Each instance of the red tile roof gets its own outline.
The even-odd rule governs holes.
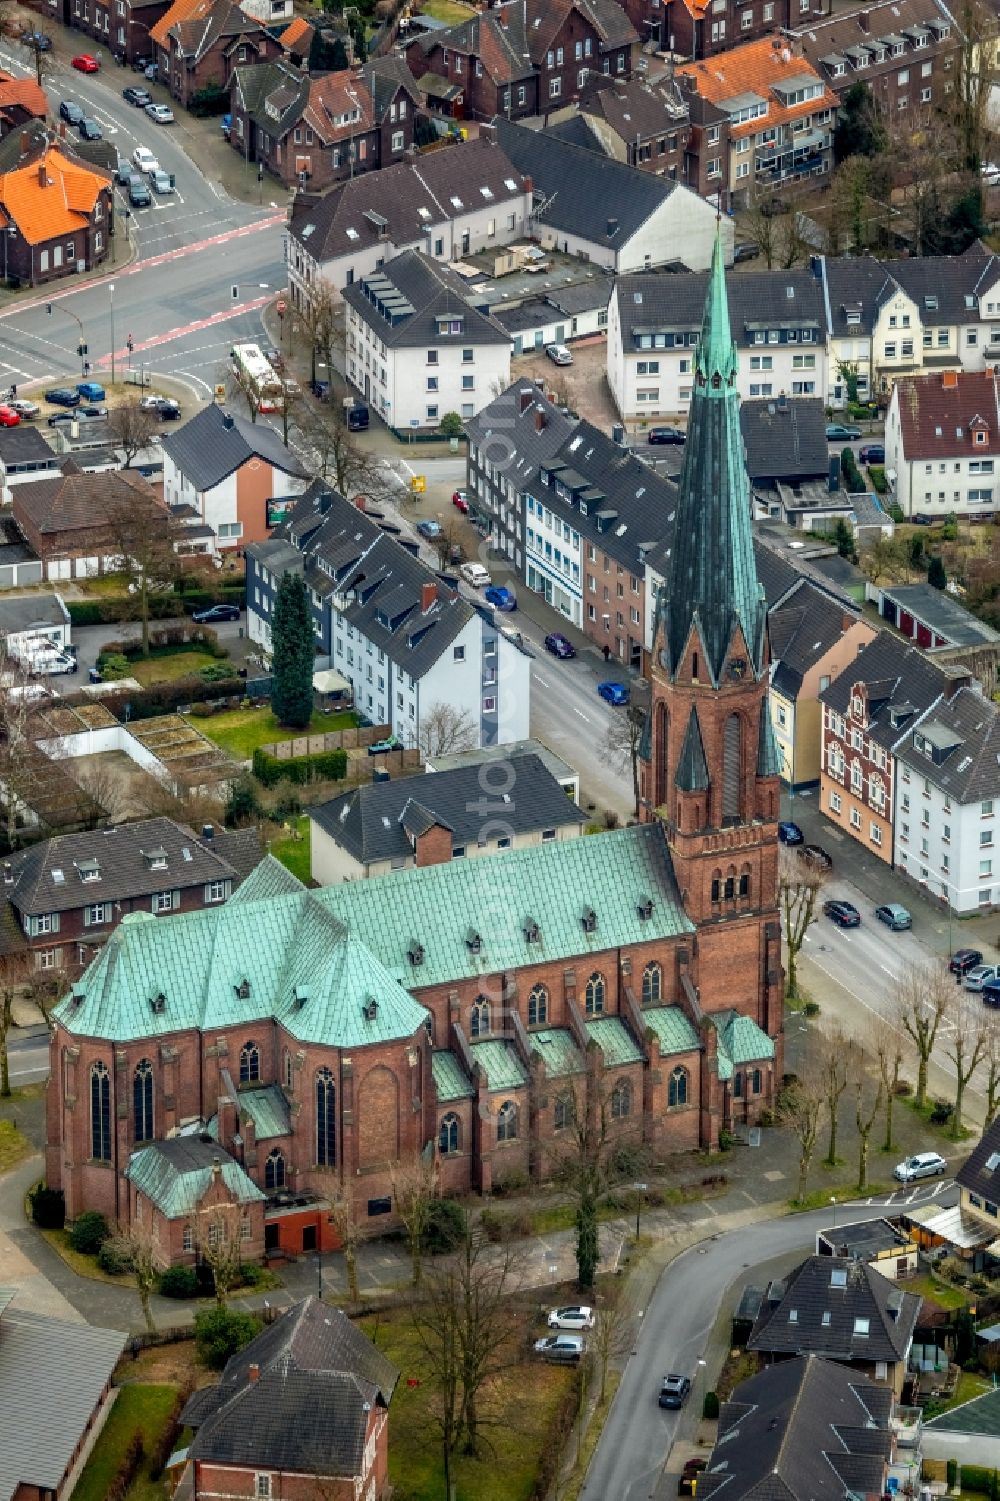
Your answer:
[[[945,371],[937,374],[901,378],[895,383],[894,404],[897,400],[905,460],[945,459],[964,454],[996,455],[1000,446],[1000,395],[997,378],[991,369],[983,372],[963,372]],[[986,433],[986,441],[974,442],[976,430]]]
[[[732,48],[710,59],[684,65],[676,70],[676,77],[693,81],[701,97],[718,106],[748,92],[768,100],[767,118],[748,121],[730,130],[732,138],[758,134],[763,125],[781,124],[798,119],[819,109],[836,108],[837,98],[809,61],[784,38],[767,37]],[[822,94],[792,106],[784,106],[772,91],[775,85],[800,76],[823,86]]]

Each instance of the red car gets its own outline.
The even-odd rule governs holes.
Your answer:
[[[6,405],[0,405],[0,426],[7,427],[13,427],[19,425],[21,418],[19,414],[10,407]]]
[[[452,498],[453,505],[463,514],[468,514],[469,508],[469,503],[467,493],[463,490],[459,489],[454,492]]]
[[[100,68],[100,64],[96,58],[88,54],[83,54],[77,56],[72,59],[72,67],[75,69],[84,73],[94,73],[98,72]]]

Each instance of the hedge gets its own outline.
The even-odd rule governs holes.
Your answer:
[[[125,705],[129,705],[130,720],[146,719],[176,712],[180,706],[214,700],[232,698],[243,699],[247,692],[244,678],[235,675],[225,680],[210,682],[199,676],[194,676],[154,685],[138,691],[122,688],[115,692],[102,695],[101,702],[123,722]]]
[[[990,1495],[994,1476],[996,1472],[991,1468],[961,1463],[960,1468],[961,1487],[963,1491],[980,1493]]]
[[[149,596],[149,614],[151,619],[172,618],[182,614],[189,614],[217,603],[230,603],[245,608],[245,587],[223,587],[212,590],[190,590],[181,595],[172,592],[154,593]],[[138,617],[134,598],[124,596],[107,596],[94,599],[67,601],[72,626],[80,627],[134,620]]]
[[[254,774],[265,787],[272,787],[282,780],[289,780],[297,784],[303,784],[320,778],[338,780],[345,778],[347,766],[347,753],[342,749],[280,760],[259,746],[253,753],[252,768]]]

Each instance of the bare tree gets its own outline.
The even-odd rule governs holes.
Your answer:
[[[95,828],[105,820],[114,823],[123,820],[127,815],[130,801],[129,788],[118,765],[103,759],[95,760],[75,774],[75,779],[93,801],[94,807],[92,818],[88,821]]]
[[[885,1107],[885,1131],[882,1150],[889,1153],[893,1146],[893,1122],[894,1104],[903,1061],[903,1044],[898,1028],[888,1019],[879,1016],[874,1018],[868,1030],[868,1042],[878,1070]]]
[[[958,76],[950,99],[952,116],[958,135],[962,167],[978,176],[988,132],[988,111],[991,89],[996,77],[996,59],[998,20],[995,10],[986,0],[963,0],[957,16],[960,44],[958,58]]]
[[[344,306],[333,285],[322,277],[317,277],[311,285],[308,302],[295,314],[306,336],[311,358],[311,384],[317,381],[317,365],[321,362],[331,383],[331,398],[334,369],[334,354],[345,347]]]
[[[607,1374],[611,1362],[623,1358],[631,1347],[632,1329],[618,1285],[614,1285],[603,1303],[595,1309],[593,1328],[588,1339],[589,1350],[599,1383],[598,1401],[603,1402],[606,1396]]]
[[[304,442],[311,451],[312,459],[317,474],[348,499],[360,494],[376,501],[399,498],[401,492],[398,478],[389,466],[381,462],[377,454],[361,447],[348,427],[344,412],[336,403],[316,406],[303,402],[296,415]]]
[[[782,846],[779,852],[778,895],[782,916],[786,953],[786,997],[792,999],[799,998],[797,960],[809,928],[817,915],[817,905],[826,881],[826,871],[786,847]]]
[[[828,1118],[828,1150],[824,1160],[830,1166],[835,1166],[837,1162],[838,1117],[840,1101],[848,1086],[849,1078],[848,1061],[849,1041],[839,1029],[824,1037],[817,1061]]]
[[[612,714],[600,755],[601,760],[620,775],[631,773],[635,818],[640,816],[640,783],[639,752],[647,713],[638,703],[630,702],[620,711]]]
[[[417,741],[420,751],[425,758],[444,756],[474,749],[476,741],[476,727],[470,712],[458,706],[441,701],[431,705],[426,711],[421,713]]]
[[[106,514],[107,545],[117,554],[117,563],[127,583],[128,595],[135,616],[141,623],[142,655],[148,658],[150,651],[150,599],[155,592],[170,587],[181,571],[181,564],[176,549],[180,531],[166,506],[152,493],[147,497],[138,492],[109,504]]]
[[[895,1020],[913,1041],[919,1058],[914,1102],[919,1109],[925,1104],[929,1063],[943,1018],[950,1005],[953,993],[946,968],[939,961],[910,966],[902,977],[895,1000]]]
[[[122,1263],[129,1266],[134,1276],[147,1331],[155,1335],[156,1327],[151,1308],[151,1296],[157,1289],[160,1271],[159,1258],[159,1247],[151,1232],[140,1225],[134,1225],[126,1229],[121,1229],[111,1238],[111,1247]]]
[[[956,1072],[954,1107],[950,1130],[953,1139],[960,1139],[962,1132],[962,1114],[965,1090],[976,1068],[982,1060],[987,1049],[989,1038],[981,1009],[973,1009],[974,1003],[970,1002],[964,992],[959,992],[948,1011],[951,1025],[945,1034],[944,1051],[953,1064]]]
[[[25,947],[0,955],[0,1096],[8,1098],[11,1094],[9,1063],[9,1040],[13,1022],[13,1009],[15,1000],[33,974],[34,968],[34,957]]]
[[[858,1167],[858,1193],[864,1192],[868,1185],[869,1150],[871,1134],[874,1128],[882,1102],[883,1084],[881,1073],[875,1065],[875,1060],[858,1043],[852,1040],[849,1045],[848,1070],[849,1082],[853,1090],[855,1103],[855,1122],[858,1135],[859,1160]]]
[[[138,400],[131,400],[111,409],[107,418],[108,432],[114,446],[123,452],[125,461],[124,467],[129,468],[138,453],[149,446],[157,428],[156,413],[143,407]]]
[[[418,1157],[406,1163],[400,1162],[388,1164],[397,1212],[406,1229],[411,1258],[413,1287],[421,1285],[423,1236],[429,1221],[432,1205],[438,1194],[438,1172],[432,1142]]]
[[[986,1067],[986,1086],[985,1090],[986,1110],[984,1123],[987,1127],[993,1123],[1000,1109],[1000,1019],[992,1009],[984,1019],[984,1028],[986,1036],[986,1043],[983,1060]]]
[[[354,1305],[360,1301],[357,1253],[362,1237],[361,1229],[358,1223],[353,1198],[349,1189],[337,1184],[335,1188],[326,1190],[330,1209],[330,1218],[340,1238],[347,1273],[349,1297]]]
[[[39,690],[27,663],[9,654],[5,642],[0,644],[0,797],[3,801],[6,842],[8,850],[17,848],[20,838],[18,818],[25,807],[31,807],[44,789],[49,760],[36,749],[31,731]]]
[[[770,197],[763,197],[755,190],[743,211],[742,221],[749,237],[756,246],[768,270],[773,269],[778,252],[778,244],[779,238],[773,201]]]
[[[255,381],[243,366],[232,359],[224,370],[224,378],[219,384],[225,384],[231,397],[242,397],[246,402],[251,422],[256,424],[261,408],[261,394]]]
[[[796,1139],[799,1151],[799,1171],[797,1199],[800,1203],[805,1199],[809,1172],[816,1147],[821,1116],[825,1101],[825,1092],[817,1071],[810,1066],[782,1091],[779,1106],[779,1118],[792,1132]]]
[[[218,1203],[199,1214],[197,1241],[200,1260],[212,1270],[217,1304],[224,1307],[229,1292],[239,1279],[242,1264],[241,1241],[243,1211],[240,1203]]]
[[[904,545],[896,537],[890,538],[880,535],[861,551],[859,562],[862,571],[872,583],[877,584],[883,581],[895,582],[909,574],[908,561]]]

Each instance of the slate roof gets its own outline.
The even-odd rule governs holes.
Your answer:
[[[914,23],[925,23],[932,19],[949,26],[954,41],[955,27],[950,15],[936,0],[877,0],[873,4],[824,18],[811,18],[789,34],[800,40],[804,51],[824,77],[830,76],[830,70],[824,61],[833,55],[842,54],[851,46],[864,46],[900,32]],[[899,59],[888,56],[880,63],[874,62],[865,70],[869,81],[899,67]],[[906,55],[918,63],[922,54],[914,53],[908,46]]]
[[[923,721],[919,730],[908,736],[896,747],[897,756],[961,805],[1000,798],[1000,707],[984,698],[975,686],[958,690],[950,701],[938,705]],[[922,744],[934,746],[933,757],[915,746],[915,736],[921,737]]]
[[[26,520],[34,531],[55,539],[74,532],[93,531],[107,524],[109,514],[113,508],[139,505],[154,506],[166,515],[166,508],[146,479],[135,470],[83,471],[72,458],[64,463],[60,473],[18,486],[13,490],[13,513],[16,520]]]
[[[404,162],[364,174],[336,186],[321,197],[299,194],[292,208],[288,232],[319,263],[386,244],[378,226],[366,216],[372,212],[386,221],[389,246],[398,249],[426,245],[428,230],[469,213],[470,205],[487,201],[480,190],[489,189],[499,218],[513,201],[524,197],[520,174],[497,144],[482,138],[437,150],[412,163]]]
[[[822,286],[809,270],[776,270],[751,274],[729,274],[726,282],[730,329],[738,348],[752,348],[754,330],[773,328],[809,328],[817,331],[817,340],[827,324]],[[710,273],[700,272],[663,273],[643,272],[618,277],[616,285],[623,344],[627,351],[637,347],[636,339],[642,333],[671,331],[696,334],[700,332]]]
[[[978,310],[968,305],[967,300],[984,279],[996,275],[996,258],[982,242],[976,240],[959,256],[913,257],[891,261],[887,268],[895,282],[915,300],[925,324],[962,324],[975,320]]]
[[[87,1323],[62,1320],[15,1308],[4,1290],[0,1290],[0,1501],[12,1501],[15,1496],[32,1490],[55,1493],[63,1489],[63,1480],[127,1341],[126,1332],[97,1328]]]
[[[417,85],[404,59],[393,52],[385,56],[375,57],[365,63],[361,71],[370,96],[376,121],[380,123],[385,119],[393,102],[397,99],[399,89],[403,88],[414,105],[419,104],[419,93]]]
[[[1000,633],[974,616],[949,593],[935,588],[928,583],[883,587],[882,594],[896,603],[903,610],[911,614],[938,634],[945,637],[950,646],[975,646],[1000,640]]]
[[[597,32],[599,52],[621,46],[630,46],[639,37],[622,9],[610,0],[511,0],[507,4],[452,27],[436,29],[414,43],[427,54],[438,45],[481,60],[485,71],[494,82],[504,83],[528,77],[544,58],[556,35],[575,10]]]
[[[670,197],[690,191],[669,179],[656,176],[562,140],[547,131],[536,131],[498,116],[495,122],[499,143],[519,171],[532,179],[536,197],[537,222],[601,246],[618,249],[626,244]],[[617,220],[617,229],[609,235],[609,220]]]
[[[265,423],[253,423],[227,411],[223,406],[213,403],[202,408],[177,431],[163,435],[161,449],[198,493],[210,490],[255,457],[290,476],[306,478],[307,471],[281,440],[280,434]]]
[[[1000,444],[1000,401],[997,379],[991,368],[981,372],[956,372],[901,378],[896,383],[895,397],[898,407],[904,461],[950,459],[954,457],[995,455]],[[986,444],[973,443],[973,425],[987,433]]]
[[[654,85],[639,77],[628,80],[614,80],[607,85],[602,76],[596,89],[579,101],[582,114],[600,118],[621,141],[633,146],[637,138],[662,135],[686,125],[689,117],[688,105],[676,83],[669,79],[658,80]]]
[[[814,1255],[807,1258],[784,1279],[771,1282],[746,1346],[750,1352],[769,1355],[820,1355],[832,1360],[895,1363],[905,1359],[923,1299],[895,1285],[866,1263],[845,1258]]]
[[[955,1174],[956,1181],[960,1187],[995,1204],[1000,1204],[1000,1118],[986,1127],[980,1140],[972,1149],[966,1160]]]
[[[887,631],[881,631],[820,695],[821,701],[846,717],[848,711],[852,685],[858,681],[867,684],[869,699],[869,735],[882,747],[890,751],[912,728],[954,681],[954,675],[944,672],[919,648],[905,643]],[[894,709],[899,722],[893,726],[890,717]],[[900,717],[908,705],[911,712],[904,718]]]
[[[510,337],[495,318],[476,309],[468,299],[468,290],[448,267],[415,250],[404,250],[381,268],[343,290],[343,297],[376,333],[381,342],[390,348],[422,348],[441,341],[437,320],[443,317],[460,318],[463,325],[461,335],[447,335],[458,344],[508,346]],[[396,312],[400,297],[411,311]]]
[[[818,399],[780,397],[776,400],[746,400],[741,403],[740,422],[748,473],[752,483],[778,480],[789,483],[804,479],[826,477],[829,469],[829,445],[826,438],[826,420],[823,402]]]
[[[400,1373],[340,1310],[311,1297],[285,1312],[228,1362],[218,1386],[196,1393],[185,1409],[182,1420],[196,1428],[189,1452],[194,1460],[311,1475],[360,1477],[372,1407],[388,1407]]]
[[[7,470],[16,472],[19,467],[25,465],[43,465],[47,468],[58,469],[60,461],[37,428],[27,423],[23,423],[13,428],[4,428],[0,434],[0,458]]]
[[[482,791],[481,767],[472,765],[425,776],[365,784],[328,802],[309,808],[310,817],[361,863],[412,857],[413,849],[402,822],[407,806],[415,801],[451,830],[454,845],[474,847],[482,827],[481,797]],[[515,835],[586,823],[586,816],[566,795],[561,786],[536,756],[528,754],[512,758],[513,780],[509,792],[504,795],[503,820]]]
[[[865,337],[873,332],[884,296],[892,285],[892,280],[885,268],[874,258],[864,257],[845,259],[824,257],[824,269],[829,301],[829,324],[831,333],[838,338]],[[848,323],[848,313],[859,318],[857,323]]]
[[[213,1140],[197,1135],[189,1135],[151,1142],[132,1153],[126,1171],[126,1177],[166,1218],[173,1219],[196,1213],[217,1171],[235,1202],[245,1203],[263,1200],[265,1196],[236,1161]]]
[[[280,140],[291,127],[301,119],[309,91],[309,77],[283,57],[262,63],[239,67],[234,71],[232,100],[234,108],[243,110],[258,126]],[[268,101],[277,114],[266,114]]]
[[[725,1497],[727,1501],[841,1501],[845,1495],[881,1495],[893,1446],[889,1424],[892,1408],[892,1393],[840,1365],[811,1354],[799,1359],[779,1361],[739,1384],[721,1409],[717,1439],[705,1472],[698,1480],[698,1497]]]
[[[37,628],[69,625],[69,613],[60,595],[54,592],[11,597],[4,595],[0,597],[0,638]]]
[[[771,681],[775,690],[792,702],[797,698],[804,676],[844,634],[847,609],[806,580],[798,580],[792,593],[769,616],[769,636],[773,668]],[[852,619],[861,618],[855,610],[851,615]]]
[[[96,902],[126,902],[177,887],[186,888],[218,880],[240,880],[236,869],[219,850],[204,845],[191,829],[164,817],[95,830],[55,836],[6,857],[3,862],[3,896],[21,912],[33,914],[72,910]],[[97,863],[97,879],[83,878],[92,861]],[[166,862],[153,868],[153,851]]]

